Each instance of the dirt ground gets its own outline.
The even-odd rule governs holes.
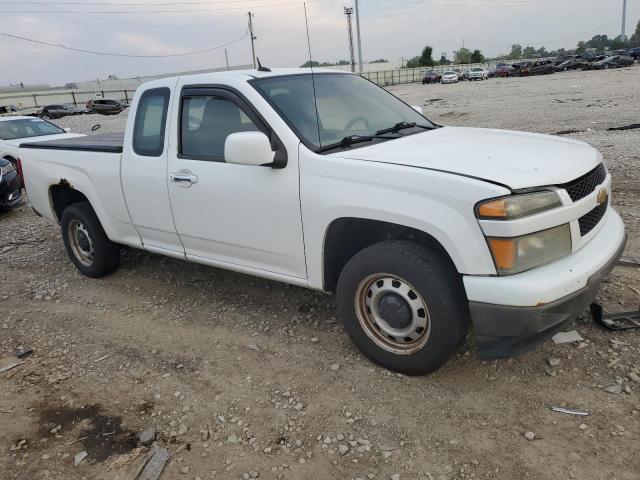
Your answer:
[[[132,479],[149,448],[136,444],[137,431],[154,428],[158,445],[168,449],[171,457],[161,479],[415,479],[640,479],[640,332],[612,333],[594,326],[587,311],[573,326],[585,339],[580,343],[556,345],[551,342],[515,359],[482,362],[474,354],[473,341],[441,370],[427,377],[410,378],[384,371],[359,355],[336,320],[332,296],[136,251],[126,252],[119,272],[98,281],[79,276],[66,256],[58,228],[23,208],[0,217],[0,367],[23,360],[24,364],[0,374],[0,477],[4,479]],[[570,135],[599,147],[614,177],[614,205],[623,215],[630,235],[626,255],[640,257],[640,172],[640,130],[607,130],[640,122],[640,67],[615,71],[568,73],[539,78],[501,79],[453,85],[408,85],[389,88],[409,103],[423,105],[427,116],[440,124],[495,127],[549,133],[578,130]],[[608,310],[637,309],[640,302],[639,267],[617,267],[608,277],[598,298]],[[96,123],[96,116],[59,121],[82,131]],[[554,412],[552,405],[589,411],[585,418]],[[32,355],[18,361],[14,352],[21,346],[35,349]],[[122,126],[123,115],[105,120],[105,130]],[[73,456],[84,451],[89,455],[75,468]]]

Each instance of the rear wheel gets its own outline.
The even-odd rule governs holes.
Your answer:
[[[94,211],[88,202],[80,202],[69,206],[63,211],[61,225],[63,240],[69,257],[79,271],[84,275],[94,278],[98,278],[110,274],[118,268],[120,256],[120,249],[118,245],[110,241],[106,235]]]
[[[470,322],[467,300],[460,277],[448,260],[441,254],[409,241],[390,241],[376,244],[357,253],[347,264],[341,274],[337,289],[338,313],[350,338],[367,357],[386,368],[409,375],[421,375],[435,371],[445,363],[462,343],[467,333]]]

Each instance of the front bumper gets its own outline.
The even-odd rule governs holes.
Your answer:
[[[503,358],[524,353],[556,333],[568,322],[584,311],[597,295],[603,278],[609,273],[623,252],[626,242],[626,235],[623,222],[612,208],[603,219],[604,224],[598,233],[578,251],[563,259],[524,273],[503,277],[465,277],[470,310],[478,345],[478,355],[482,358]],[[480,301],[481,290],[502,296],[503,301]],[[530,298],[529,305],[521,303],[524,297]],[[549,299],[550,292],[556,292],[556,298]],[[542,299],[534,303],[535,298]],[[512,304],[516,298],[518,304]]]
[[[8,210],[16,208],[22,205],[22,201],[20,177],[16,172],[12,172],[0,178],[0,210]]]

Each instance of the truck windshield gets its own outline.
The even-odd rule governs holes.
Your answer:
[[[0,121],[0,139],[5,140],[9,140],[59,134],[64,134],[65,131],[50,123],[37,118],[27,118],[25,119],[16,119]]]
[[[336,148],[354,148],[370,145],[366,142],[394,140],[400,136],[422,132],[436,126],[415,110],[385,90],[357,75],[333,73],[318,73],[312,78],[311,74],[270,77],[254,80],[251,83],[274,108],[307,146],[316,151],[327,151]]]

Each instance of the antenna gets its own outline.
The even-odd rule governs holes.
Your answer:
[[[303,5],[304,6],[305,20],[309,56],[309,60],[311,71],[311,76],[313,88],[314,99],[314,103],[316,115],[316,120],[317,126],[319,147],[323,146],[322,145],[320,133],[320,122],[318,109],[317,102],[317,97],[315,85],[314,69],[311,51],[311,47],[309,29],[307,11],[306,2],[304,2]]]
[[[267,72],[271,72],[271,69],[263,66],[260,61],[258,56],[257,58],[256,56],[258,67],[258,71]]]

